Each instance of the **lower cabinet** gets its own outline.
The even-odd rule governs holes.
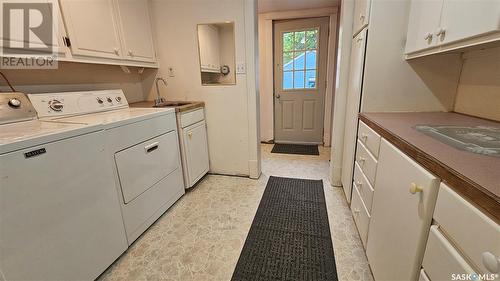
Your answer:
[[[207,139],[207,134],[205,121],[201,121],[183,129],[183,139],[185,151],[187,174],[187,183],[190,188],[192,186],[208,172],[209,168],[209,163]]]
[[[379,156],[368,235],[367,248],[367,255],[375,280],[417,280],[419,275],[437,196],[440,180],[426,170],[387,141],[382,138]]]

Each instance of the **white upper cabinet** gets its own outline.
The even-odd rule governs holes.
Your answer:
[[[73,55],[77,55],[106,58],[122,58],[122,53],[116,17],[112,0],[60,0],[61,4],[65,23],[67,27],[68,34],[71,41],[71,50]]]
[[[408,24],[408,29],[406,47],[406,53],[410,53],[416,51],[436,46],[437,44],[437,39],[434,35],[435,29],[439,26],[443,1],[441,0],[413,0],[411,3],[410,16],[410,20]]]
[[[448,43],[493,32],[500,32],[500,0],[444,0],[440,26],[438,30],[442,31],[442,36],[443,43]]]
[[[500,40],[500,1],[494,0],[412,0],[409,20],[407,37],[406,54],[414,54],[429,49],[428,54],[475,45],[496,40]]]
[[[208,24],[206,25],[198,25],[198,30],[199,50],[201,70],[203,72],[220,72],[220,52],[219,31],[217,26]]]
[[[356,36],[362,29],[368,25],[369,20],[370,0],[357,0],[355,1],[354,12],[353,34],[353,36]]]
[[[155,54],[153,45],[153,41],[150,18],[147,0],[116,0],[117,9],[120,26],[122,40],[122,47],[125,59],[150,62],[155,61]]]

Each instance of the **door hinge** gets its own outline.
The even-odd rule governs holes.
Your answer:
[[[63,38],[64,44],[65,46],[70,47],[71,47],[71,42],[69,37],[65,36]]]

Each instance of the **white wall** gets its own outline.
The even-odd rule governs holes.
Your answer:
[[[256,130],[255,119],[252,124],[251,118],[256,118],[253,113],[257,110],[255,104],[248,103],[257,95],[255,91],[249,93],[248,88],[248,74],[236,74],[236,85],[214,86],[202,86],[201,81],[197,40],[197,24],[204,23],[219,23],[227,21],[235,22],[235,57],[237,63],[247,63],[247,73],[252,70],[253,63],[246,60],[254,58],[255,54],[247,54],[248,45],[253,43],[251,39],[253,34],[247,39],[245,30],[249,28],[255,20],[251,16],[254,11],[246,11],[256,4],[251,0],[152,0],[151,9],[160,67],[158,73],[168,79],[168,87],[162,87],[161,92],[168,100],[192,100],[205,102],[210,156],[211,172],[234,175],[251,175],[250,171],[260,174],[260,169],[256,168],[259,162],[257,148],[251,139],[252,131]],[[176,77],[168,77],[168,67],[173,67]],[[154,99],[154,89],[150,87],[147,99]],[[251,75],[250,80],[255,82],[255,76]],[[149,76],[149,86],[154,78]]]
[[[131,74],[124,73],[119,66],[90,64],[59,62],[59,68],[52,70],[11,70],[3,69],[1,70],[7,77],[18,91],[35,94],[38,93],[93,90],[118,89],[123,90],[129,102],[134,102],[143,100],[143,75],[138,74],[138,69],[134,67],[130,67]],[[0,91],[11,91],[6,87],[1,87],[6,84],[0,80]],[[145,70],[145,73],[149,73],[155,70]]]
[[[327,78],[328,84],[326,91],[325,96],[324,140],[326,146],[330,145],[330,134],[332,115],[332,106],[334,98],[334,77],[335,67],[334,67],[337,27],[337,7],[330,7],[326,8],[310,9],[263,13],[259,14],[258,24],[259,34],[259,72],[260,112],[260,127],[261,141],[269,141],[274,139],[274,109],[273,54],[273,20],[293,19],[313,17],[331,16],[329,46],[329,58]]]
[[[464,62],[458,87],[454,111],[484,118],[500,121],[500,47],[488,49],[468,52],[463,55]]]

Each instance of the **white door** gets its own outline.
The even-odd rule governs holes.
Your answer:
[[[353,39],[351,51],[348,86],[347,91],[346,116],[345,123],[345,129],[343,153],[342,176],[342,183],[348,202],[350,202],[351,198],[352,185],[356,144],[358,123],[358,114],[360,109],[361,91],[364,68],[364,64],[367,30],[365,29]]]
[[[132,60],[152,62],[155,58],[151,28],[149,9],[147,0],[116,0],[119,21],[121,25],[122,43],[125,58]]]
[[[274,121],[275,143],[288,143],[319,144],[323,142],[324,99],[326,87],[326,78],[328,51],[328,41],[329,17],[319,18],[281,21],[274,23],[274,44],[275,73],[274,82],[275,86]]]
[[[205,121],[201,121],[184,129],[183,134],[187,164],[188,176],[188,186],[191,187],[208,172],[209,168],[208,146],[207,137],[206,126]]]
[[[436,46],[439,43],[437,38],[434,33],[439,26],[441,15],[443,0],[412,0],[411,5],[408,26],[407,39],[405,53],[410,53],[432,47]]]
[[[88,134],[0,155],[0,270],[5,280],[94,280],[126,250],[127,246],[119,201],[113,175],[111,160],[106,149],[104,132],[99,132]],[[27,157],[24,153],[30,153],[37,156]]]
[[[406,155],[384,139],[381,142],[372,207],[372,211],[368,234],[367,249],[367,255],[375,280],[417,280],[419,271],[421,267],[426,244],[439,187],[439,179],[420,166]],[[417,188],[421,189],[420,193]]]
[[[440,28],[444,29],[444,33],[441,37],[443,43],[448,43],[493,32],[500,32],[500,0],[476,0],[472,1],[468,0],[444,0]]]
[[[122,58],[122,53],[116,17],[112,0],[77,0],[60,0],[64,19],[69,37],[71,41],[71,49],[73,55],[89,56],[107,58]]]

